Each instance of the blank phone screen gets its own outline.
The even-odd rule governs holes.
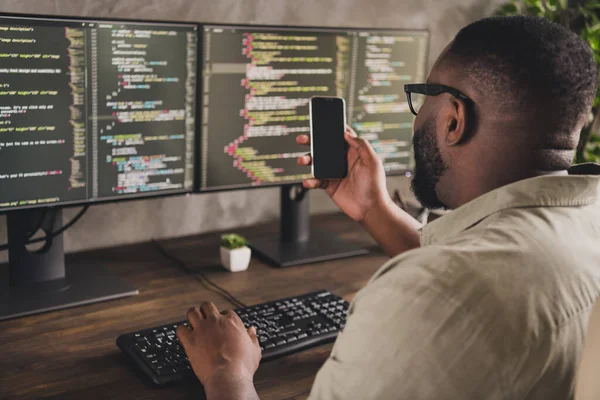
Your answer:
[[[313,169],[313,173],[316,178],[341,178],[346,177],[348,168],[347,161],[347,143],[344,138],[345,125],[344,104],[341,98],[330,98],[316,97],[311,100],[311,122]]]

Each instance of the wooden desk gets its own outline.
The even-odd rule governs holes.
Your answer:
[[[137,296],[7,321],[0,323],[0,399],[30,398],[77,399],[203,399],[203,391],[196,378],[162,390],[146,386],[139,373],[115,345],[116,338],[120,334],[184,319],[187,308],[208,300],[213,301],[219,309],[234,308],[225,299],[203,287],[201,283],[166,260],[152,243],[134,245],[70,255],[71,259],[101,259],[108,268],[137,287],[141,293]],[[163,241],[165,248],[192,268],[204,271],[210,278],[249,305],[325,288],[349,301],[387,259],[361,227],[340,214],[313,219],[313,228],[326,227],[346,238],[354,240],[372,249],[371,255],[283,269],[271,268],[254,257],[248,271],[231,274],[219,266],[218,249],[218,233]],[[330,352],[332,345],[326,345],[261,365],[255,377],[255,383],[261,399],[298,399],[307,397],[316,373]],[[275,234],[277,227],[275,223],[238,231],[244,234]]]

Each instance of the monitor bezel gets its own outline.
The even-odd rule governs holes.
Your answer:
[[[96,205],[139,200],[145,200],[179,196],[188,196],[196,192],[197,185],[199,182],[197,172],[198,161],[196,149],[198,145],[200,131],[198,126],[200,106],[198,102],[199,101],[198,78],[200,76],[202,63],[198,56],[199,52],[199,45],[202,40],[201,33],[202,27],[199,23],[192,21],[189,22],[183,21],[145,19],[119,18],[75,16],[44,14],[35,14],[13,13],[0,12],[0,19],[4,18],[25,19],[58,21],[75,22],[117,22],[139,24],[156,24],[195,28],[197,38],[196,49],[197,53],[196,62],[196,75],[197,79],[196,90],[196,94],[195,115],[196,123],[194,135],[194,154],[193,183],[190,188],[177,189],[155,192],[140,193],[128,195],[113,196],[106,198],[76,200],[51,203],[39,204],[11,207],[0,207],[0,215],[4,215],[8,213],[26,210],[41,209],[57,209]]]
[[[216,28],[257,28],[312,31],[316,30],[336,32],[352,31],[359,32],[379,32],[402,33],[415,32],[426,33],[427,37],[425,53],[425,64],[426,68],[425,75],[429,70],[429,54],[431,47],[431,29],[392,28],[388,27],[377,28],[361,27],[342,27],[283,25],[236,24],[218,23],[199,23],[202,34],[200,35],[199,48],[199,79],[203,78],[202,74],[204,70],[204,54],[203,49],[205,28],[215,27]],[[199,131],[197,152],[198,172],[196,176],[198,183],[195,193],[201,194],[206,193],[227,192],[254,189],[267,189],[280,187],[288,185],[298,185],[302,183],[302,180],[293,180],[282,182],[267,183],[258,185],[246,184],[203,188],[201,180],[202,164],[202,127],[202,106],[200,103],[198,113],[201,122],[197,126]],[[403,176],[410,177],[414,169],[404,169],[391,172],[386,172],[386,177],[392,177]],[[196,92],[199,96],[202,89]]]

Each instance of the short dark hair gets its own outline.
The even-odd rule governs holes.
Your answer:
[[[443,62],[450,60],[466,73],[466,79],[471,79],[497,107],[520,113],[533,125],[537,123],[546,143],[556,142],[550,136],[556,137],[571,134],[576,126],[588,115],[595,96],[598,76],[592,52],[588,45],[574,33],[562,26],[546,19],[526,16],[486,18],[470,24],[459,32],[450,46]]]

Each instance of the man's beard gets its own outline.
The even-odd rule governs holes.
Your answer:
[[[445,204],[441,202],[436,193],[436,187],[443,173],[447,170],[447,166],[443,160],[436,140],[435,129],[435,119],[431,118],[423,123],[419,129],[415,131],[413,138],[413,145],[415,160],[415,169],[411,184],[412,190],[418,199],[424,207],[436,209],[439,208],[447,208]]]

